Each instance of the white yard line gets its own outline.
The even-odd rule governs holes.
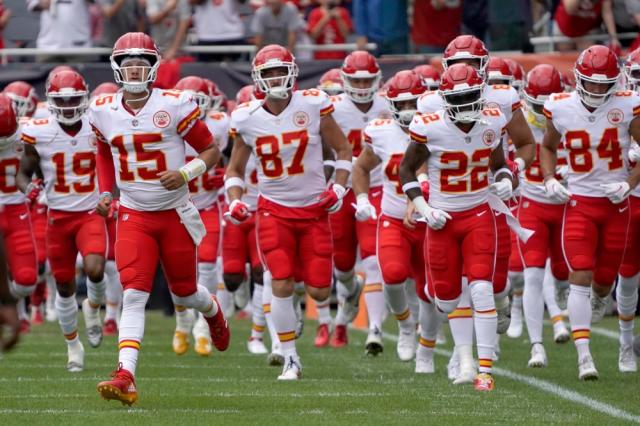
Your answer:
[[[523,383],[566,400],[580,404],[590,409],[605,415],[624,420],[640,424],[640,416],[628,412],[606,403],[591,398],[574,391],[555,384],[551,382],[533,377],[524,375],[502,368],[494,367],[493,371],[496,376],[500,376]],[[452,353],[450,351],[436,348],[435,353],[442,356],[450,357]],[[396,343],[398,339],[396,335],[383,335],[385,339]],[[368,330],[357,329],[353,329],[366,333]]]
[[[596,335],[598,335],[616,340],[616,342],[619,338],[619,331],[616,331],[592,325],[591,328],[591,332]],[[547,325],[551,326],[552,324],[550,320],[544,320],[544,324]],[[570,330],[570,327],[567,328]]]

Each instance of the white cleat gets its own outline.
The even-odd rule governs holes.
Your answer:
[[[67,370],[72,373],[82,372],[84,368],[84,348],[81,342],[78,339],[77,343],[68,345],[68,355]]]
[[[416,356],[415,373],[420,374],[431,374],[435,372],[435,369],[433,355],[432,351],[429,355],[420,354],[419,351]]]
[[[546,352],[543,345],[538,343],[532,345],[531,352],[531,357],[528,363],[528,367],[533,368],[541,368],[547,366],[547,359]]]
[[[511,321],[506,333],[507,337],[515,339],[521,337],[523,330],[522,311],[517,312],[514,310],[512,310],[511,315]]]
[[[57,313],[53,304],[54,303],[49,303],[49,299],[47,299],[47,301],[45,311],[46,311],[45,318],[47,322],[56,322],[57,320]]]
[[[349,323],[353,321],[356,317],[359,311],[359,304],[362,291],[364,287],[364,283],[362,277],[356,273],[354,281],[354,285],[355,287],[350,295],[346,298],[344,303],[342,307],[343,314]]]
[[[623,373],[634,373],[638,371],[637,362],[636,357],[633,350],[633,345],[621,345],[619,351],[619,362],[618,360],[619,371]]]
[[[401,327],[400,330],[397,345],[397,355],[401,361],[406,362],[413,360],[415,356],[417,348],[417,337],[415,325],[413,322],[410,326],[406,327]]]
[[[85,322],[86,334],[90,345],[95,348],[101,344],[103,337],[103,332],[102,321],[100,317],[100,308],[95,309],[91,307],[88,299],[85,299],[82,303],[82,310]]]
[[[591,322],[592,324],[600,322],[604,317],[607,307],[609,295],[602,297],[594,292],[593,288],[591,288],[591,292],[590,299],[592,311],[592,317]]]
[[[473,359],[468,360],[460,360],[460,368],[457,377],[453,380],[453,384],[462,384],[473,383],[477,373]]]
[[[553,324],[554,336],[554,341],[557,343],[567,343],[570,339],[570,334],[563,321],[558,321]]]
[[[365,343],[365,355],[376,356],[383,352],[383,348],[382,333],[376,326],[374,329],[370,329]]]
[[[282,381],[290,381],[299,380],[302,375],[302,368],[299,361],[298,357],[289,356],[285,364],[281,375],[276,379]]]
[[[579,379],[587,381],[588,380],[598,380],[598,371],[597,371],[591,355],[587,355],[578,361],[579,375]]]
[[[447,371],[448,379],[452,381],[454,381],[458,376],[460,372],[460,367],[459,358],[457,353],[454,349],[454,351],[449,361],[447,367]]]
[[[270,354],[268,355],[267,359],[268,365],[273,366],[283,366],[285,361],[279,343],[276,343],[272,345],[272,350]]]
[[[247,343],[247,347],[248,351],[252,354],[265,354],[269,353],[262,339],[252,338],[251,337]]]

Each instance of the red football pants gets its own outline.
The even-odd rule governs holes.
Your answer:
[[[38,273],[36,250],[31,224],[29,209],[25,203],[13,205],[4,205],[0,217],[0,228],[4,236],[9,271],[16,284],[28,287],[35,286]]]
[[[255,213],[250,218],[238,225],[228,222],[225,225],[223,233],[223,272],[226,274],[245,274],[245,264],[249,261],[253,270],[261,264],[257,245],[255,223]]]

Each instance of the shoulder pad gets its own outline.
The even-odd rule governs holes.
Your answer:
[[[549,98],[550,101],[555,102],[565,100],[570,98],[571,97],[571,93],[566,93],[562,92],[564,93],[558,93],[552,94]]]
[[[89,107],[93,109],[97,108],[114,103],[116,96],[116,94],[106,94],[99,96],[92,101]]]
[[[262,101],[253,101],[247,102],[237,105],[233,112],[231,114],[231,120],[236,123],[239,123],[247,120],[251,115],[253,111],[260,107],[259,104]]]
[[[210,112],[207,117],[212,120],[217,121],[221,121],[227,118],[227,114],[225,112],[217,111],[212,111],[214,112]]]
[[[314,88],[305,90],[295,92],[297,93],[301,93],[301,98],[307,103],[311,105],[321,105],[325,100],[328,96],[326,93],[318,89],[312,89]]]
[[[618,91],[614,93],[614,96],[619,97],[629,97],[633,96],[634,92],[632,91],[628,91],[624,90],[626,91]]]
[[[503,115],[500,109],[498,108],[493,108],[487,107],[482,110],[482,112],[483,116],[490,117],[498,117],[502,115]]]

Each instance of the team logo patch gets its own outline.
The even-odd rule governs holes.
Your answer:
[[[487,129],[483,134],[483,141],[486,146],[491,146],[496,139],[496,133],[491,129]]]
[[[294,114],[293,120],[294,124],[298,127],[306,127],[309,122],[309,116],[306,112],[302,111],[299,111]]]
[[[72,139],[70,142],[72,146],[76,146],[78,142],[76,141],[78,140]]]
[[[165,128],[170,124],[171,120],[170,114],[165,111],[159,111],[154,114],[153,118],[153,122],[156,127],[161,128]]]
[[[523,208],[528,208],[530,205],[531,204],[527,201],[525,201],[522,205]]]
[[[485,104],[485,108],[490,109],[499,109],[499,104],[498,104],[494,102],[488,102]]]
[[[616,125],[620,123],[621,123],[624,118],[624,114],[620,109],[616,108],[614,108],[608,112],[607,117],[608,121],[612,124]]]

